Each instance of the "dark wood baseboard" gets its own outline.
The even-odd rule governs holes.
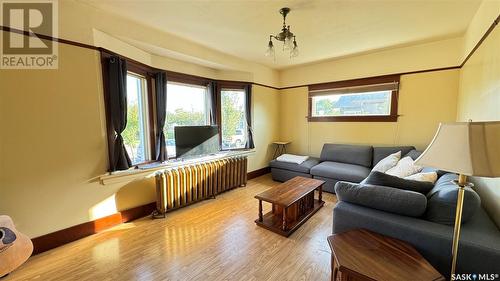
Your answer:
[[[33,255],[35,255],[63,245],[97,233],[121,223],[129,222],[142,217],[150,215],[156,208],[156,203],[152,202],[147,204],[122,211],[115,214],[77,225],[38,237],[32,239],[34,247]],[[270,166],[247,173],[247,178],[250,180],[268,173],[270,173]]]
[[[155,202],[122,211],[115,214],[77,225],[38,237],[32,239],[33,244],[34,246],[33,255],[35,255],[63,245],[102,231],[118,224],[131,221],[148,215],[152,213],[156,206]]]
[[[265,167],[263,168],[249,172],[247,176],[248,180],[250,180],[258,177],[269,173],[271,172],[271,168],[269,167]]]

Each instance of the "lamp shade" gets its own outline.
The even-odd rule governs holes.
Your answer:
[[[500,177],[500,121],[494,121],[490,122],[469,122],[441,123],[431,143],[418,159],[414,162],[421,166],[427,166],[468,176],[493,177]]]

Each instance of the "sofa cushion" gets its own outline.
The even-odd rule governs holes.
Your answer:
[[[434,186],[434,184],[430,182],[425,182],[413,180],[410,180],[390,175],[376,171],[372,171],[368,177],[362,182],[365,184],[369,184],[374,185],[391,187],[406,190],[417,192],[424,194],[427,194]]]
[[[283,169],[275,168],[271,168],[271,172],[272,178],[274,181],[285,182],[295,177],[299,176],[309,178],[313,177],[308,173],[305,173],[287,170]]]
[[[442,224],[453,225],[455,221],[456,204],[458,193],[458,187],[451,181],[458,178],[457,174],[447,173],[438,179],[433,189],[427,194],[428,204],[425,216],[428,220]],[[464,202],[462,212],[462,223],[464,223],[471,219],[479,208],[481,204],[480,196],[472,189],[466,186],[464,194]]]
[[[324,144],[321,152],[320,159],[322,161],[328,161],[359,165],[366,167],[372,167],[372,158],[373,150],[371,146],[354,145],[334,144]]]
[[[337,197],[340,201],[348,202],[379,210],[408,216],[417,217],[421,216],[426,210],[427,199],[423,194],[416,192],[398,189],[384,186],[366,185],[355,184],[344,182],[338,182],[335,186],[335,190]]]
[[[412,158],[414,160],[415,160],[424,152],[420,151],[414,149],[410,151],[405,155],[402,157],[406,157],[408,156]]]
[[[375,166],[379,161],[388,156],[399,151],[401,151],[401,155],[404,156],[410,151],[416,149],[412,146],[397,146],[393,147],[373,147],[373,159],[372,166]]]
[[[333,193],[334,194],[335,192],[334,187],[338,180],[324,177],[318,176],[313,176],[314,180],[315,179],[321,180],[325,182],[322,187],[323,192]]]
[[[333,179],[359,183],[369,175],[371,169],[361,166],[357,165],[326,161],[319,164],[310,169],[310,173],[315,176],[325,177]]]
[[[436,173],[438,177],[439,178],[444,175],[448,173],[450,173],[442,170],[441,170],[430,167],[424,167],[421,172],[421,173],[436,172]]]
[[[309,157],[308,159],[300,164],[293,163],[274,160],[273,159],[270,163],[271,168],[276,168],[288,170],[303,173],[309,173],[311,168],[319,163],[319,159],[317,158]]]

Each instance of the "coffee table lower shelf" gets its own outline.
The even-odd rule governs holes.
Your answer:
[[[258,219],[255,220],[255,223],[260,226],[283,236],[288,237],[303,224],[324,205],[324,201],[321,201],[317,199],[314,199],[314,206],[305,213],[300,216],[295,220],[291,221],[287,221],[287,225],[286,230],[282,229],[283,218],[282,213],[273,213],[272,211],[265,214],[262,221]]]

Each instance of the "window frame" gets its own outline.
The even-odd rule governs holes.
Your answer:
[[[111,161],[115,158],[113,154],[115,133],[109,112],[110,112],[110,103],[107,67],[107,59],[113,56],[117,56],[127,61],[127,72],[131,72],[143,76],[146,80],[148,112],[149,141],[150,145],[149,150],[150,151],[149,160],[142,163],[134,163],[131,168],[136,168],[142,165],[153,163],[160,163],[156,159],[156,134],[158,130],[156,122],[156,114],[155,75],[160,72],[165,72],[167,77],[167,82],[174,82],[191,85],[202,86],[207,87],[207,96],[209,83],[214,82],[216,85],[215,89],[216,93],[216,109],[217,123],[219,134],[219,147],[221,151],[242,150],[247,150],[244,148],[222,149],[222,136],[221,131],[222,127],[221,112],[221,91],[222,87],[230,89],[244,90],[247,96],[246,87],[253,84],[250,82],[244,82],[223,80],[211,79],[199,76],[181,73],[152,67],[132,59],[102,48],[98,48],[100,52],[102,73],[106,124],[108,155],[108,160]],[[167,160],[176,158],[167,156]],[[108,171],[111,172],[111,167],[108,167]]]
[[[151,104],[150,91],[150,86],[148,86],[148,77],[145,76],[132,71],[127,66],[127,77],[130,76],[140,79],[144,79],[141,82],[141,93],[143,93],[140,98],[143,100],[140,102],[145,102],[146,104],[142,106],[142,110],[146,110],[146,119],[140,120],[138,121],[144,124],[143,125],[145,130],[145,151],[147,156],[145,160],[141,162],[137,163],[133,163],[132,166],[135,166],[151,162],[155,156],[153,151],[153,147],[152,140],[154,143],[155,139],[154,134],[150,134],[153,130],[151,126],[152,126],[152,116],[154,119],[154,115],[150,112],[152,108]]]
[[[399,89],[400,75],[387,75],[375,77],[365,78],[318,84],[308,85],[308,114],[307,116],[308,122],[397,122],[398,116],[398,109]],[[390,115],[361,115],[357,116],[353,115],[349,116],[312,116],[312,104],[314,95],[311,94],[311,91],[324,90],[349,87],[362,86],[368,86],[382,83],[398,83],[398,89],[391,91],[391,100]]]
[[[247,149],[246,147],[240,148],[230,148],[224,149],[222,141],[222,90],[243,90],[245,102],[244,110],[244,114],[246,120],[246,112],[247,107],[246,102],[246,97],[247,93],[245,87],[249,84],[243,83],[226,81],[224,82],[218,83],[217,92],[217,122],[219,133],[219,143],[221,151],[239,151]],[[245,133],[248,142],[248,122],[249,121],[245,120],[247,123],[245,127],[247,131]]]

